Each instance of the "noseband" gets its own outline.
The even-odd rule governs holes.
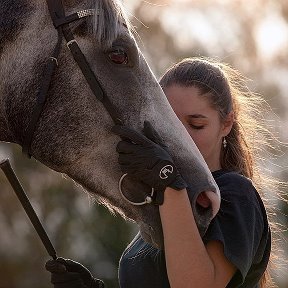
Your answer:
[[[30,121],[25,131],[24,142],[23,140],[22,151],[31,159],[31,146],[36,127],[47,99],[47,95],[54,72],[58,64],[58,58],[61,50],[63,38],[64,37],[67,43],[67,45],[90,87],[95,96],[104,106],[115,124],[122,125],[123,123],[116,109],[107,96],[101,86],[94,73],[90,67],[76,40],[75,39],[68,23],[70,23],[95,14],[97,12],[92,9],[82,10],[67,16],[65,16],[64,8],[61,0],[46,0],[49,10],[49,12],[54,26],[58,33],[58,40],[52,53],[48,60],[47,64],[44,71],[44,75],[37,97]]]
[[[118,112],[105,93],[86,59],[73,35],[68,23],[70,23],[95,14],[100,12],[92,9],[82,10],[67,16],[66,17],[63,5],[62,0],[47,0],[48,9],[54,26],[58,33],[58,40],[45,68],[44,72],[44,76],[38,92],[36,101],[29,124],[25,131],[25,134],[22,146],[22,152],[31,158],[31,146],[36,127],[47,99],[47,96],[51,81],[55,70],[58,65],[58,59],[62,46],[63,36],[67,42],[67,46],[72,54],[74,59],[81,70],[90,88],[95,96],[104,106],[116,125],[124,125]],[[153,202],[154,188],[152,188],[150,195],[146,197],[144,201],[140,202],[132,202],[126,197],[122,191],[122,181],[128,174],[124,174],[119,181],[119,190],[122,197],[128,202],[133,205],[144,205]]]

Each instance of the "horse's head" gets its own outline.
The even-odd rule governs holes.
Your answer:
[[[124,124],[141,132],[145,120],[149,121],[163,138],[189,186],[189,196],[197,224],[202,235],[219,207],[219,194],[215,183],[201,155],[185,129],[172,110],[164,94],[139,49],[131,32],[129,23],[119,2],[115,0],[91,1],[80,1],[65,0],[64,5],[67,15],[85,9],[93,9],[94,14],[69,24],[73,34],[103,90],[116,109]],[[121,174],[117,161],[116,144],[120,139],[110,132],[114,122],[103,104],[96,99],[81,71],[63,40],[57,68],[52,78],[47,95],[47,99],[33,135],[31,146],[31,152],[34,157],[51,168],[67,175],[81,185],[109,208],[138,223],[144,238],[156,246],[161,247],[163,240],[158,208],[152,205],[134,206],[122,198],[118,189],[118,184]],[[43,71],[47,61],[51,55],[58,38],[45,2],[23,0],[16,4],[12,1],[6,0],[0,5],[2,16],[8,18],[5,23],[10,23],[11,39],[1,39],[1,99],[0,132],[1,140],[14,142],[22,145],[26,135],[38,91],[45,76]],[[142,201],[150,191],[140,183],[135,182],[127,177],[123,184],[126,196],[137,201]],[[216,192],[217,198],[211,197],[211,206],[205,210],[197,206],[196,199],[201,192],[210,190]],[[9,13],[18,13],[12,22]]]

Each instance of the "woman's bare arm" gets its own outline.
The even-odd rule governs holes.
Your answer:
[[[165,192],[164,204],[159,207],[164,236],[165,254],[168,277],[172,288],[176,288],[195,287],[200,288],[204,287],[223,288],[228,284],[237,269],[232,263],[228,261],[224,254],[222,242],[216,241],[211,241],[205,246],[201,238],[196,225],[188,196],[186,190],[177,191],[168,187]]]

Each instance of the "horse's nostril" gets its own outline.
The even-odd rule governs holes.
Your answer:
[[[205,192],[201,192],[203,193],[200,193],[196,200],[197,204],[204,208],[207,208],[211,206],[211,201],[207,196]]]

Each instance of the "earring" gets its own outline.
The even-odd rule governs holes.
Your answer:
[[[227,146],[227,141],[225,137],[223,137],[223,144],[224,150]]]

